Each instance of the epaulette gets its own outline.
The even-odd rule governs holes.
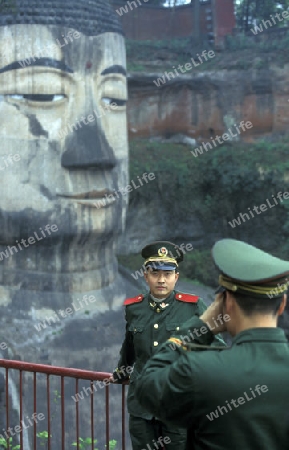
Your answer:
[[[136,303],[138,303],[142,301],[144,297],[144,296],[145,295],[141,294],[137,296],[132,298],[128,298],[124,301],[123,305],[126,306]]]
[[[197,303],[199,297],[195,295],[184,293],[176,293],[175,298],[180,301],[192,303]]]

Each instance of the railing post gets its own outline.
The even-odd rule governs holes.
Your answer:
[[[109,427],[109,386],[105,386],[105,393],[106,411],[106,450],[109,450],[109,436],[110,432]]]

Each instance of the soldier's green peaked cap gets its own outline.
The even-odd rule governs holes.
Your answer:
[[[149,244],[144,247],[141,252],[142,257],[146,259],[144,263],[146,267],[150,266],[155,269],[164,270],[175,270],[177,267],[179,262],[183,261],[183,251],[175,244],[171,242],[167,241],[156,241]]]
[[[251,245],[244,242],[232,239],[224,239],[215,243],[212,249],[212,255],[214,262],[220,271],[219,284],[227,289],[249,295],[264,298],[269,296],[271,299],[270,293],[275,298],[285,293],[288,287],[287,277],[289,280],[289,261],[282,260],[267,253]],[[284,283],[280,285],[281,280]]]

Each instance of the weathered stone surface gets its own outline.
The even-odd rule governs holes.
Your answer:
[[[115,366],[124,329],[121,306],[125,297],[138,294],[136,286],[119,273],[115,253],[117,238],[121,235],[125,221],[127,197],[123,196],[116,201],[109,201],[107,196],[127,185],[128,173],[128,147],[125,103],[127,98],[125,49],[120,27],[107,2],[103,0],[77,1],[74,8],[72,3],[55,0],[44,3],[38,0],[14,0],[15,12],[0,15],[0,135],[1,139],[0,156],[2,191],[0,202],[0,303],[2,340],[7,343],[8,351],[6,357],[63,366],[112,371]],[[82,435],[88,436],[90,432],[88,423],[89,403],[82,406]],[[75,428],[67,415],[67,446],[75,439]],[[55,449],[59,440],[59,408],[56,415],[58,423],[53,436]],[[31,405],[31,396],[26,395],[24,402],[24,415]],[[39,399],[45,401],[45,390],[40,388]],[[75,406],[68,392],[66,396],[71,408]],[[25,450],[29,450],[29,444],[25,442]]]
[[[288,65],[282,69],[272,66],[270,70],[221,70],[213,72],[200,72],[187,75],[177,76],[172,69],[162,73],[131,73],[129,79],[129,90],[130,98],[128,111],[129,129],[131,136],[145,136],[160,135],[166,137],[181,133],[198,140],[207,139],[225,133],[234,123],[238,125],[242,120],[251,122],[253,127],[240,135],[240,139],[249,140],[267,133],[278,131],[287,131],[288,119]]]

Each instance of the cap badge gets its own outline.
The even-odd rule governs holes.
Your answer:
[[[168,251],[166,247],[161,247],[158,251],[158,255],[161,257],[166,257],[168,253]]]

